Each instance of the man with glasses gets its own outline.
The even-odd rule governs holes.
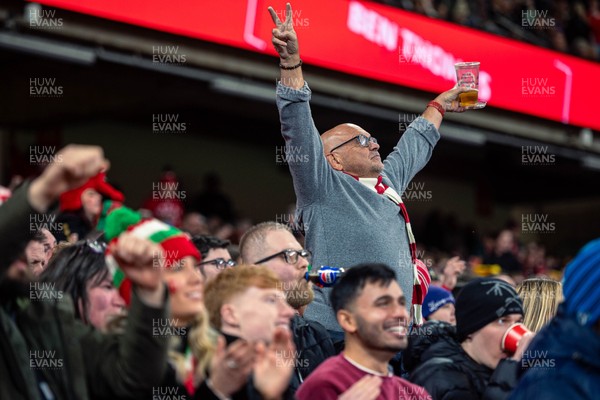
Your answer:
[[[325,328],[318,322],[305,320],[302,316],[307,305],[313,300],[314,294],[311,284],[305,278],[311,258],[311,253],[302,248],[288,227],[282,224],[274,222],[264,222],[250,228],[242,237],[240,243],[240,254],[244,264],[264,265],[276,273],[280,281],[288,303],[295,311],[295,315],[291,322],[291,328],[297,352],[296,374],[299,379],[295,382],[301,382],[328,357],[335,355],[333,344]]]
[[[198,266],[206,281],[208,281],[214,278],[226,268],[234,267],[237,263],[232,258],[227,248],[230,244],[229,240],[222,240],[213,236],[203,235],[199,235],[192,237],[192,241],[202,256],[202,262],[198,264]]]
[[[273,9],[269,8],[274,24],[272,42],[280,57],[281,78],[277,86],[277,102],[286,150],[307,156],[288,162],[297,198],[296,222],[300,227],[305,226],[306,247],[314,254],[313,264],[347,268],[360,263],[381,263],[391,266],[407,299],[407,308],[412,304],[415,292],[415,316],[419,316],[419,303],[425,295],[428,276],[416,258],[416,246],[407,212],[401,199],[401,195],[417,172],[426,165],[440,136],[438,130],[445,112],[462,112],[457,99],[460,89],[454,89],[443,93],[427,105],[422,115],[411,124],[385,160],[381,157],[377,140],[362,127],[349,123],[341,124],[320,135],[313,121],[309,104],[311,92],[303,78],[298,40],[292,24],[292,10],[288,3],[285,22],[281,21]],[[315,298],[304,313],[307,319],[320,321],[331,333],[334,340],[343,340],[343,331],[337,322],[329,300],[330,288],[315,288]]]

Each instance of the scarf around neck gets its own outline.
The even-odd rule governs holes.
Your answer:
[[[382,182],[384,176],[380,175],[376,178],[362,178],[348,174],[361,183],[378,194],[383,195],[399,206],[402,215],[405,221],[407,235],[413,268],[413,286],[412,305],[413,323],[418,326],[423,324],[422,307],[423,302],[428,290],[431,279],[426,266],[422,261],[417,258],[417,251],[416,242],[411,225],[407,210],[399,194],[391,187]]]

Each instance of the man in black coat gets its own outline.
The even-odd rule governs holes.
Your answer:
[[[533,335],[529,332],[520,341],[516,351],[512,356],[503,351],[501,345],[503,335],[513,323],[522,322],[523,316],[522,302],[513,287],[501,280],[490,278],[480,278],[469,283],[463,288],[456,301],[456,336],[452,333],[451,328],[444,325],[435,328],[436,335],[430,335],[430,339],[437,337],[427,349],[421,352],[413,348],[412,357],[407,359],[409,368],[414,368],[410,376],[411,381],[426,388],[434,400],[445,400],[506,399],[517,385],[520,366],[519,362]]]

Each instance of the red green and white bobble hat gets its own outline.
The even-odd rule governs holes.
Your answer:
[[[202,259],[198,250],[185,233],[157,219],[142,219],[141,214],[126,207],[121,207],[110,212],[106,218],[105,227],[105,235],[106,239],[112,242],[117,241],[120,234],[127,231],[137,237],[144,238],[160,245],[163,250],[163,257],[160,261],[160,265],[169,268],[174,265],[180,260],[188,256],[194,257],[198,262]],[[120,291],[125,300],[129,305],[130,297],[130,290],[131,284],[120,268],[116,268],[113,273],[113,283]]]

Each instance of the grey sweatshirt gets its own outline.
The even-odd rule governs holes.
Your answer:
[[[307,84],[298,90],[283,86],[279,83],[277,89],[277,102],[287,154],[294,154],[288,161],[297,198],[296,221],[304,227],[306,247],[313,253],[313,269],[323,265],[348,268],[360,263],[383,263],[394,269],[400,286],[410,307],[412,295],[413,273],[405,223],[398,206],[385,196],[376,193],[349,175],[335,170],[326,161],[320,135],[314,124],[309,104],[311,92]],[[420,116],[407,129],[392,152],[384,161],[383,181],[401,195],[413,177],[426,165],[440,136],[435,126]],[[318,321],[329,330],[341,332],[329,300],[330,288],[315,288],[315,298],[304,314],[305,319]]]

